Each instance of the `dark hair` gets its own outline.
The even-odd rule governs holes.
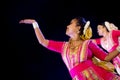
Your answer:
[[[102,22],[98,24],[102,26],[105,28],[106,28],[107,31],[109,32],[109,31],[106,26],[105,23],[106,22]]]
[[[77,20],[77,24],[75,25],[80,26],[81,26],[80,33],[81,36],[83,33],[84,27],[86,23],[86,21],[84,17],[74,17],[76,18],[73,18]]]

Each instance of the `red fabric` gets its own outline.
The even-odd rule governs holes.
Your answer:
[[[97,41],[96,42],[96,44],[100,45],[100,39],[102,38],[98,38],[93,40]]]
[[[107,55],[107,53],[102,49],[98,46],[96,45],[98,44],[95,44],[91,41],[88,46],[89,48],[96,57],[102,60],[104,60]]]
[[[86,60],[88,61],[82,62],[70,70],[70,75],[74,78],[77,74],[78,76],[79,72],[81,72],[92,65],[93,64],[91,60]]]
[[[115,43],[118,43],[118,37],[120,37],[120,30],[112,30],[112,38]]]
[[[48,44],[47,48],[53,51],[60,53],[62,52],[62,49],[64,42],[60,41],[49,40],[49,44]]]

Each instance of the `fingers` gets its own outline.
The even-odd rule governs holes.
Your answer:
[[[24,20],[20,20],[19,23],[24,23]]]
[[[20,23],[32,24],[32,23],[36,21],[33,19],[23,19],[25,20],[20,20],[19,24]]]

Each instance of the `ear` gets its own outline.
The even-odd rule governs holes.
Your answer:
[[[80,33],[80,26],[77,26],[77,33]]]
[[[76,27],[78,28],[79,31],[81,27],[80,26]]]

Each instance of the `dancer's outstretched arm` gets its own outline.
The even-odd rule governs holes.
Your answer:
[[[37,38],[40,44],[44,46],[45,47],[47,47],[48,43],[48,40],[46,39],[45,38],[39,27],[39,26],[36,20],[32,19],[23,19],[22,21],[21,19],[19,23],[32,24]]]

